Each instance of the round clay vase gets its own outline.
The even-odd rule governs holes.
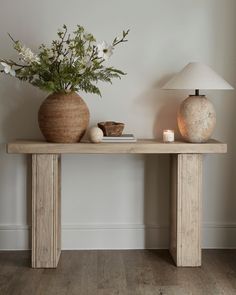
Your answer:
[[[38,114],[38,121],[40,129],[45,138],[48,142],[57,143],[75,143],[80,141],[84,134],[88,126],[89,120],[89,110],[86,104],[83,100],[78,94],[74,92],[66,93],[58,92],[50,95],[46,98],[40,107]]]
[[[211,136],[214,130],[216,122],[216,115],[213,104],[203,95],[195,96],[193,95],[184,100],[180,106],[177,118],[178,122],[178,126],[181,134],[186,141],[195,143],[199,143],[206,142]]]

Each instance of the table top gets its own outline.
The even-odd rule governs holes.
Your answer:
[[[192,153],[206,154],[217,153],[227,153],[227,144],[212,139],[205,143],[189,143],[182,141],[176,141],[172,143],[164,143],[155,139],[140,139],[136,142],[128,143],[91,143],[87,142],[62,144],[63,143],[51,143],[41,140],[17,140],[7,144],[7,152],[11,154],[169,154]]]

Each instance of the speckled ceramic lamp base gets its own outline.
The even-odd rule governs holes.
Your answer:
[[[177,118],[178,120],[178,126],[181,134],[184,139],[189,142],[199,143],[206,142],[211,136],[214,130],[216,122],[216,115],[213,104],[205,96],[201,95],[191,95],[181,103]]]

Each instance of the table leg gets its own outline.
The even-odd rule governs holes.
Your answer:
[[[60,160],[60,155],[52,154],[33,154],[32,157],[32,268],[56,268],[60,257],[61,249],[61,200],[60,187],[61,178],[60,173],[61,169]]]
[[[178,154],[176,155],[172,155],[172,178],[171,201],[171,209],[170,240],[170,252],[177,266],[188,266],[192,267],[201,265],[201,210],[202,178],[202,155],[198,154]]]

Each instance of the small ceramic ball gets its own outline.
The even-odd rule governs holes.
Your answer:
[[[103,131],[98,127],[92,127],[91,129],[90,127],[89,133],[89,137],[90,141],[94,143],[98,143],[102,141],[103,135]]]

